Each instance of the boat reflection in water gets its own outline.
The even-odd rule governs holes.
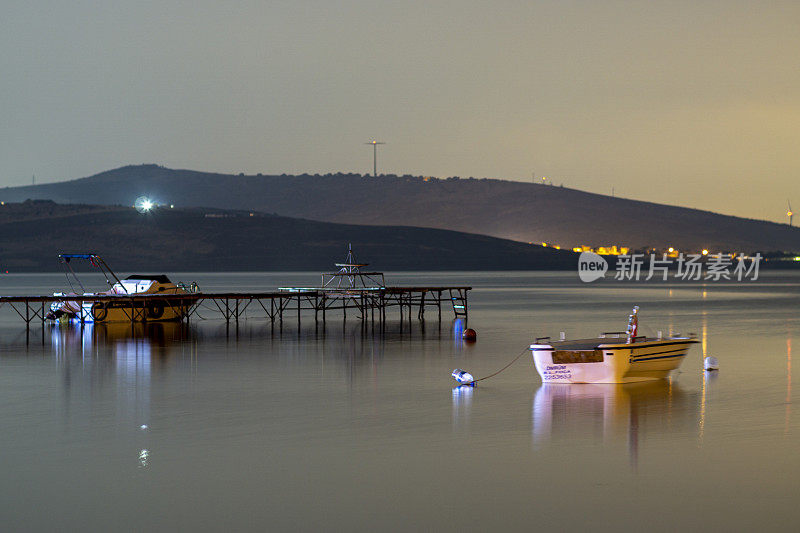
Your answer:
[[[56,359],[65,371],[65,378],[69,377],[70,368],[80,368],[82,373],[89,369],[93,381],[107,381],[111,375],[115,374],[117,380],[134,379],[141,381],[148,381],[152,365],[166,364],[172,352],[181,352],[186,344],[193,344],[197,337],[192,326],[178,322],[152,322],[148,323],[88,323],[82,326],[71,324],[55,324],[50,331],[50,339]],[[112,367],[116,371],[112,374],[108,374]]]
[[[646,439],[697,431],[699,394],[686,392],[670,379],[656,381],[625,384],[542,384],[535,394],[532,410],[533,433],[534,443],[541,444],[551,441],[571,439],[599,439],[611,445],[627,441],[629,457],[633,469],[637,466],[640,446]]]
[[[66,417],[79,427],[97,419],[93,404],[100,398],[114,398],[117,407],[113,414],[114,421],[124,420],[121,431],[127,438],[131,448],[130,452],[139,468],[149,468],[152,464],[152,451],[148,441],[151,422],[151,373],[163,366],[182,351],[177,346],[195,338],[192,328],[186,324],[173,322],[155,322],[151,323],[87,323],[82,327],[72,324],[55,324],[50,331],[50,337],[56,360],[61,369],[63,394],[62,403]],[[93,393],[87,397],[84,392],[87,386]]]
[[[193,338],[193,328],[182,322],[130,322],[128,323],[87,323],[82,326],[75,324],[54,324],[50,330],[50,339],[57,356],[79,353],[85,356],[91,353],[96,355],[107,354],[125,354],[140,348],[142,352],[150,353]]]

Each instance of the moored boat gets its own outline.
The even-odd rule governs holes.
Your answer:
[[[638,336],[638,305],[630,316],[627,331],[602,334],[596,338],[552,341],[548,338],[538,338],[530,347],[536,368],[544,383],[628,383],[666,378],[672,371],[678,368],[687,354],[691,345],[699,341],[692,336],[675,335],[651,337]]]
[[[103,260],[95,254],[63,254],[58,257],[67,270],[67,279],[70,280],[70,273],[82,290],[82,292],[54,293],[55,299],[46,318],[52,320],[73,320],[83,322],[125,322],[181,320],[187,316],[193,305],[192,301],[179,297],[197,292],[196,283],[188,288],[182,284],[175,284],[165,275],[131,275],[124,279],[119,279]],[[72,259],[86,259],[105,276],[109,289],[105,291],[95,292],[86,292],[69,264]],[[173,294],[176,298],[168,298]]]

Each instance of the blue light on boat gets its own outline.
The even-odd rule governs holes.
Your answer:
[[[474,378],[471,374],[464,370],[460,369],[454,369],[451,375],[457,382],[461,384],[465,384],[474,385]]]

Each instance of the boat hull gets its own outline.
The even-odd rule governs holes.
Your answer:
[[[134,322],[169,321],[180,321],[188,315],[189,309],[187,305],[178,301],[161,300],[163,301],[146,302],[138,305],[125,302],[96,302],[92,305],[90,313],[93,321],[97,323]]]
[[[684,338],[672,338],[625,344],[599,344],[591,349],[571,350],[547,344],[535,344],[531,347],[534,364],[544,383],[626,383],[648,381],[666,378],[671,372],[679,367],[692,344],[696,343],[696,339]]]
[[[51,311],[46,318],[55,320],[60,318],[82,322],[108,323],[121,322],[141,322],[174,321],[182,320],[188,316],[194,304],[188,302],[184,299],[161,298],[145,299],[132,299],[121,296],[99,300],[92,299],[92,295],[86,295],[86,300],[78,300],[56,301],[51,306]],[[176,291],[175,294],[183,294]]]

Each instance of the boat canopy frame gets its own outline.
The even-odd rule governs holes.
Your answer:
[[[127,294],[129,294],[127,289],[119,278],[102,258],[96,254],[58,254],[59,262],[63,264],[65,268],[65,274],[71,289],[76,292],[70,278],[70,274],[80,287],[83,293],[86,293],[84,286],[70,264],[72,259],[87,260],[93,266],[99,270],[104,276],[109,288],[113,288],[114,284],[119,284]],[[109,278],[114,279],[113,284]]]

